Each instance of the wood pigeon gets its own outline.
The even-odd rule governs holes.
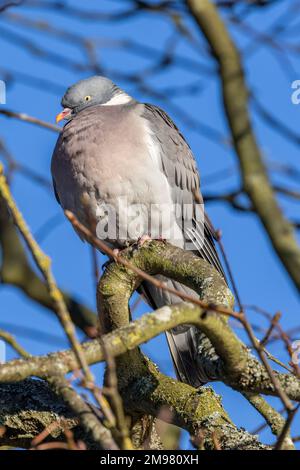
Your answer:
[[[58,201],[65,210],[72,211],[82,224],[89,226],[92,218],[97,225],[97,236],[114,248],[121,248],[146,236],[156,239],[165,239],[177,246],[190,249],[199,256],[206,260],[224,275],[214,244],[212,227],[203,210],[202,198],[199,187],[199,177],[194,156],[184,137],[169,116],[157,106],[138,102],[108,79],[101,76],[94,76],[80,81],[68,88],[61,102],[64,109],[57,117],[57,122],[63,119],[67,121],[58,138],[52,159],[51,168],[55,193]],[[197,357],[197,345],[199,334],[194,326],[184,325],[167,332],[168,343],[177,376],[181,380],[197,387],[207,381]],[[155,308],[179,302],[179,298],[157,288],[148,282],[143,282],[142,287],[148,303]],[[170,286],[196,297],[195,292],[177,282],[158,276]],[[200,211],[195,210],[200,206]]]

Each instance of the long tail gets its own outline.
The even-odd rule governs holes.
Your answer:
[[[202,344],[204,335],[196,328],[191,325],[181,325],[171,330],[166,332],[166,337],[177,378],[181,381],[187,383],[196,388],[216,378],[212,375],[208,376],[206,372],[205,364],[199,361],[199,344]],[[157,288],[150,283],[144,282],[142,286],[142,291],[148,302],[152,307],[156,309],[166,305],[176,304],[180,301],[178,297],[167,292]],[[187,294],[192,295],[197,299],[197,294],[187,287],[175,281],[167,279],[162,276],[155,276],[171,287]],[[209,351],[210,359],[216,359],[216,356],[211,357],[212,352]]]
[[[207,382],[215,379],[213,375],[208,376],[205,371],[207,370],[204,363],[199,361],[199,345],[203,343],[204,336],[196,327],[189,325],[183,325],[166,332],[167,339],[171,356],[178,379],[197,388]],[[195,253],[215,267],[225,279],[225,275],[222,268],[214,243],[212,225],[206,216],[204,231],[204,245],[195,246]],[[152,307],[156,309],[166,305],[172,305],[180,302],[178,297],[156,287],[147,281],[142,284],[142,291],[148,302]],[[165,282],[168,286],[197,298],[196,292],[181,284],[173,280],[167,279],[162,276],[156,276]],[[212,356],[213,352],[207,347],[207,352],[209,360],[217,358]]]

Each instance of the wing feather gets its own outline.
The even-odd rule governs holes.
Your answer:
[[[196,208],[197,203],[202,203],[202,196],[200,190],[199,176],[194,156],[188,144],[170,117],[162,110],[156,106],[144,104],[144,117],[148,122],[160,151],[161,167],[170,185],[173,202],[181,207],[180,216],[186,242],[190,241],[194,247],[194,252],[212,265],[225,277],[214,243],[214,231],[210,221],[202,209],[202,217],[198,220]],[[197,387],[209,380],[213,381],[214,377],[207,377],[204,368],[197,358],[198,342],[195,326],[183,325],[167,332],[166,335],[173,363],[178,379]],[[178,302],[178,298],[167,293],[144,281],[141,287],[144,295],[149,303],[155,308]],[[172,280],[160,277],[160,279],[179,290],[196,296],[196,293],[185,286]],[[186,205],[192,205],[192,210],[188,210]]]
[[[148,122],[155,138],[160,149],[161,166],[168,180],[172,192],[173,202],[182,208],[180,221],[183,227],[187,227],[184,233],[186,242],[192,242],[195,248],[196,253],[211,264],[225,277],[214,243],[213,230],[212,226],[206,214],[201,226],[199,220],[191,212],[185,209],[189,204],[194,206],[198,203],[203,201],[200,189],[200,181],[195,158],[190,147],[184,137],[170,117],[160,108],[154,105],[148,104],[144,104],[144,117]],[[197,194],[197,201],[195,199]]]

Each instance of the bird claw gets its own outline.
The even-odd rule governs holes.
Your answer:
[[[159,241],[163,242],[164,244],[168,241],[166,239],[160,236],[154,239],[150,236],[152,235],[144,234],[146,235],[141,236],[138,240],[136,244],[138,248],[139,248],[144,245],[145,242],[150,241],[156,240]]]
[[[114,262],[117,263],[119,262],[119,257],[122,250],[118,249],[113,249],[112,251],[111,258],[108,259],[102,266],[102,270],[107,269],[108,266]]]
[[[139,238],[137,242],[137,246],[139,247],[143,246],[146,241],[150,241],[152,240],[151,236],[147,235],[149,234],[145,234],[143,235]]]
[[[121,254],[123,250],[121,249],[116,248],[112,250],[112,260],[109,260],[102,266],[106,268],[112,261],[113,261],[118,264],[120,255]],[[138,248],[137,249],[143,246],[147,241],[151,241],[153,240],[150,235],[146,234],[140,237],[132,246],[132,247],[136,246]],[[165,243],[166,243],[166,239],[164,239],[160,237],[156,239]]]
[[[112,256],[115,263],[118,263],[119,261],[118,259],[120,255],[121,251],[120,249],[115,248],[114,250],[113,248],[113,252]]]

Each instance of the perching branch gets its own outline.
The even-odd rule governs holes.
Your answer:
[[[165,307],[147,315],[119,329],[105,335],[106,346],[110,354],[115,357],[134,349],[139,345],[145,343],[155,336],[180,324],[195,324],[200,328],[205,330],[205,334],[215,342],[220,341],[220,348],[233,347],[237,354],[233,355],[232,361],[233,370],[239,373],[235,374],[238,379],[234,386],[237,390],[261,393],[269,395],[275,395],[274,388],[266,371],[256,358],[252,357],[230,328],[216,315],[205,315],[201,319],[201,311],[203,314],[208,310],[189,303],[181,303],[180,305]],[[75,356],[71,350],[67,350],[43,356],[36,356],[26,360],[15,360],[0,366],[0,382],[6,382],[24,379],[31,376],[42,377],[55,372],[66,373],[72,371],[76,366]],[[144,246],[137,250],[128,250],[127,256],[131,263],[135,260],[139,261],[144,257],[149,267],[153,256],[153,266],[162,266],[166,262],[167,269],[172,269],[174,275],[177,269],[174,261],[182,254],[185,258],[194,262],[194,255],[169,245],[165,245],[158,242],[151,242],[148,246]],[[294,376],[290,374],[283,374],[274,372],[290,399],[300,401],[300,381]],[[104,360],[104,355],[99,344],[98,340],[83,343],[82,347],[88,364],[94,364]],[[124,268],[120,265],[113,267],[111,263],[110,271],[119,269],[125,279]],[[221,364],[219,360],[215,362],[214,373],[222,370]],[[238,361],[242,362],[246,360],[244,367],[238,368]],[[197,264],[204,266],[205,262],[198,258]],[[220,349],[218,353],[226,355],[226,349]],[[125,304],[125,296],[122,300]],[[209,308],[213,311],[213,305]],[[243,370],[240,376],[239,370]],[[170,257],[173,252],[174,258]],[[177,265],[179,270],[181,265]],[[230,356],[227,360],[231,361]]]

